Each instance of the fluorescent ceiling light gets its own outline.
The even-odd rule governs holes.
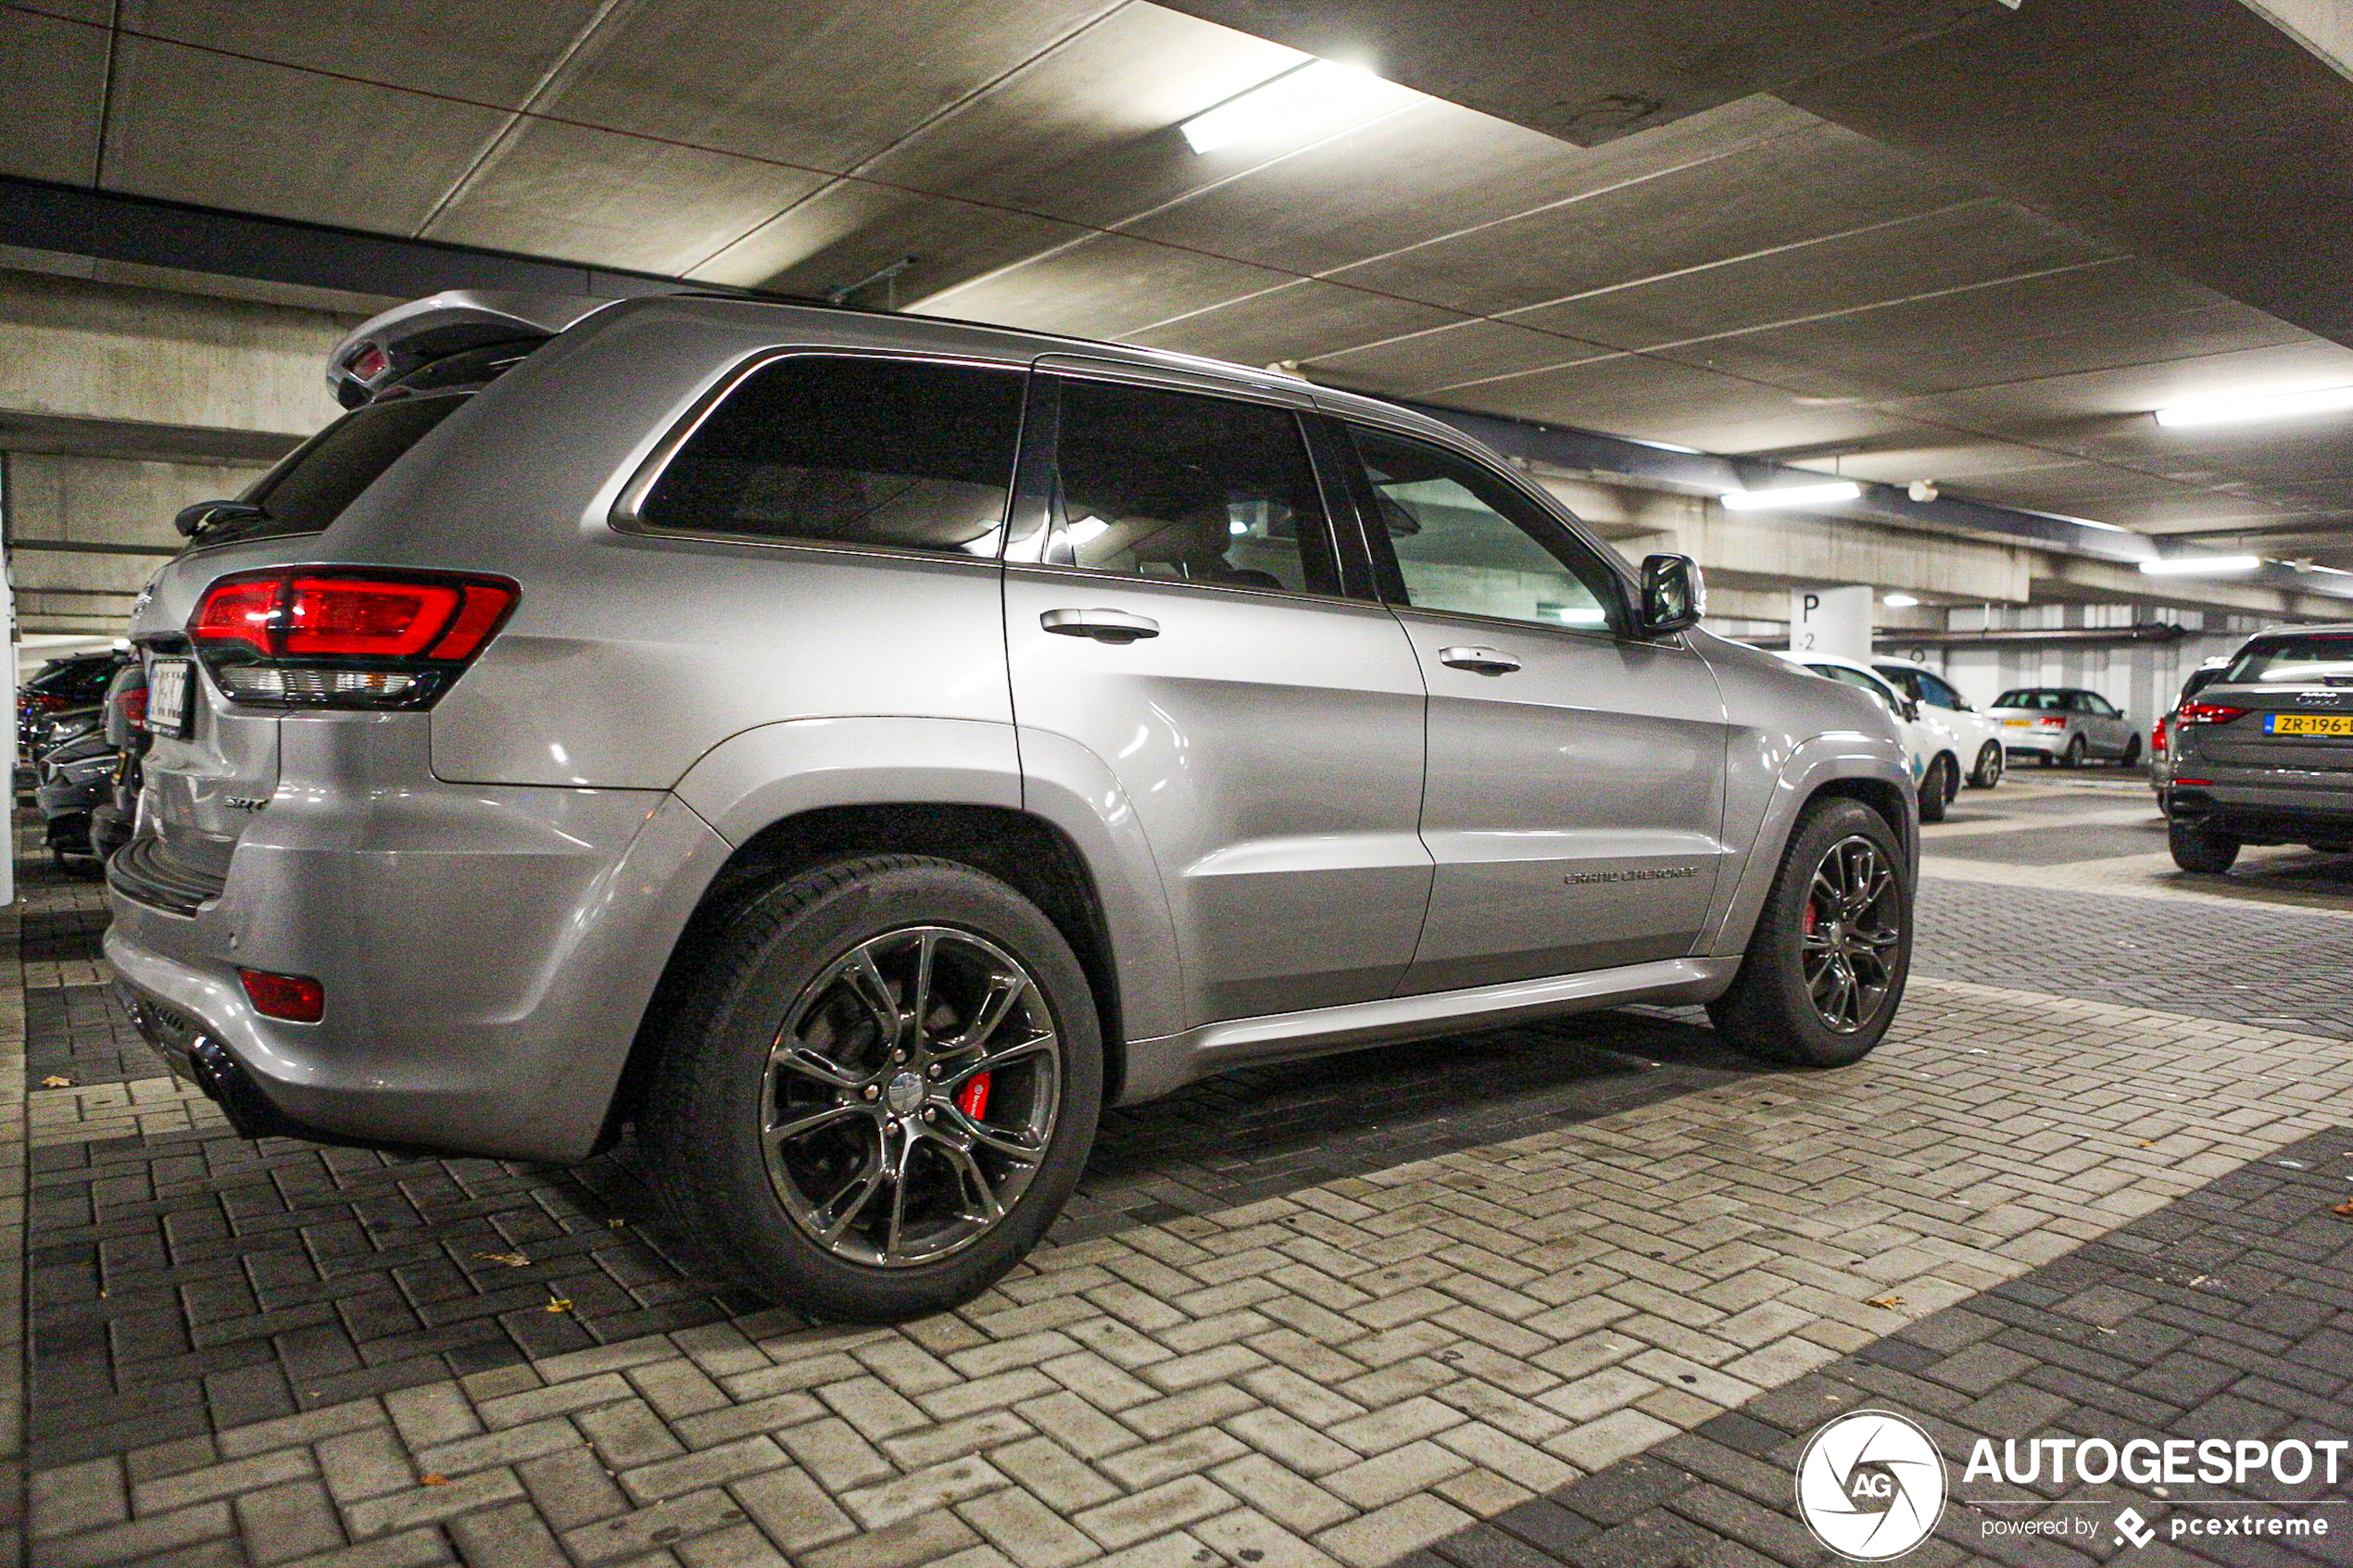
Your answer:
[[[1849,481],[1757,491],[1741,490],[1723,494],[1719,499],[1728,509],[1743,510],[1830,504],[1858,499],[1862,494],[1860,486]]]
[[[2154,417],[2158,424],[2174,428],[2246,422],[2353,408],[2353,385],[2276,394],[2214,398],[2156,410]]]
[[[2252,571],[2261,565],[2260,558],[2250,555],[2233,556],[2201,556],[2161,558],[2141,560],[2138,568],[2143,573],[2156,575],[2212,575]]]
[[[1377,93],[1389,85],[1368,71],[1326,60],[1311,60],[1181,123],[1179,130],[1195,155],[1243,142],[1302,137],[1371,110],[1377,106]]]
[[[1881,599],[1884,604],[1893,608],[1909,608],[1918,606],[1920,602],[1915,596],[1898,592],[1885,594]]]

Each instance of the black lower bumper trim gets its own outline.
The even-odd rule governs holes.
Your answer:
[[[2169,793],[2167,807],[2169,817],[2235,836],[2249,843],[2353,845],[2353,807],[2341,810],[2271,807],[2218,801],[2202,790],[2176,785]]]

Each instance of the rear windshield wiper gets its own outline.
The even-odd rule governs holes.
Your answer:
[[[196,502],[180,510],[174,518],[174,526],[182,535],[193,539],[223,525],[267,520],[270,515],[264,508],[251,503],[215,499]]]

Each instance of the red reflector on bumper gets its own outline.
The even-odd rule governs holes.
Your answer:
[[[289,1022],[318,1022],[323,1015],[323,987],[318,980],[305,976],[282,974],[240,968],[238,972],[246,995],[256,1010],[266,1016]]]

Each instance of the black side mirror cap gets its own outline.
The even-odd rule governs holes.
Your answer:
[[[1653,554],[1643,560],[1641,576],[1641,600],[1638,614],[1641,632],[1648,635],[1660,636],[1680,632],[1697,624],[1705,614],[1705,583],[1700,568],[1690,557],[1678,554]]]

